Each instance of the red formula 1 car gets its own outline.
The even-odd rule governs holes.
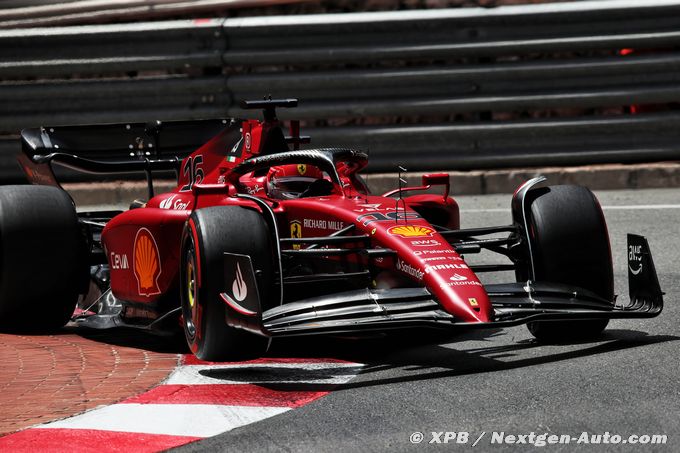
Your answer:
[[[628,235],[630,303],[616,304],[610,247],[606,225],[599,203],[588,189],[576,186],[542,186],[543,177],[525,182],[511,198],[513,224],[461,230],[457,203],[449,195],[448,174],[424,175],[422,187],[404,187],[380,196],[370,194],[358,173],[367,163],[367,154],[349,148],[300,149],[299,123],[293,121],[287,138],[275,113],[276,107],[294,107],[295,99],[244,102],[244,107],[264,109],[264,120],[228,120],[29,129],[22,132],[24,152],[20,161],[33,185],[0,188],[0,233],[3,265],[0,283],[0,318],[5,329],[45,328],[64,325],[71,317],[78,299],[77,322],[90,327],[130,326],[183,330],[191,350],[202,360],[230,360],[264,354],[271,338],[294,335],[363,333],[398,328],[492,328],[526,323],[538,339],[562,339],[601,333],[610,318],[653,317],[661,313],[663,301],[648,244],[642,236]],[[135,202],[127,212],[76,212],[69,196],[56,184],[51,164],[100,173],[146,171],[149,179],[149,200]],[[178,185],[172,192],[154,196],[151,171],[176,170]],[[503,284],[481,284],[478,273],[513,270],[517,278]],[[502,256],[504,264],[471,265],[464,257],[485,250]],[[207,141],[183,160],[166,154],[196,136]],[[97,159],[87,157],[87,152],[98,147]],[[432,186],[442,186],[441,194],[428,193]]]

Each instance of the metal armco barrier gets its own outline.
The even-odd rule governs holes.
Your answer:
[[[216,9],[227,9],[269,6],[284,4],[307,2],[312,0],[193,0],[189,2],[185,0],[128,0],[124,1],[112,0],[60,0],[60,2],[27,0],[19,1],[3,0],[3,7],[0,11],[0,28],[24,28],[42,26],[85,24],[96,22],[135,20],[173,16],[184,14],[210,13]]]
[[[680,0],[624,1],[608,0],[503,7],[201,20],[0,31],[0,133],[16,135],[23,126],[182,119],[254,115],[238,109],[238,100],[266,96],[300,98],[298,109],[280,111],[280,117],[307,120],[313,146],[336,145],[360,147],[371,153],[370,171],[390,171],[398,164],[414,170],[440,170],[672,160],[680,159],[680,111],[673,110],[680,101]],[[19,146],[8,136],[0,141],[0,178],[5,181],[20,178],[10,156]]]

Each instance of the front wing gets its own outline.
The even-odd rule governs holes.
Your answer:
[[[628,257],[629,303],[622,305],[602,298],[584,289],[546,282],[530,282],[489,285],[485,287],[494,308],[494,320],[486,323],[462,322],[452,315],[444,311],[426,288],[402,288],[386,290],[363,289],[308,299],[280,306],[262,313],[262,332],[268,335],[279,336],[331,333],[345,333],[419,327],[446,329],[463,327],[470,328],[490,328],[514,326],[534,321],[546,321],[628,318],[650,318],[659,315],[663,308],[663,296],[646,239],[640,236],[628,235]]]

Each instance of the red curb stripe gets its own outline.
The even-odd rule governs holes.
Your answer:
[[[0,438],[0,452],[24,453],[62,453],[66,451],[73,453],[100,453],[104,451],[123,451],[127,453],[147,453],[156,452],[183,445],[201,439],[197,437],[163,435],[93,430],[71,429],[49,429],[33,428]]]
[[[239,406],[250,406],[285,407],[296,408],[307,404],[328,394],[328,391],[295,391],[275,390],[252,384],[207,384],[203,385],[163,385],[155,388],[143,394],[125,400],[121,403],[154,404],[205,404]]]
[[[226,365],[257,364],[267,364],[298,363],[302,364],[309,363],[331,363],[346,364],[353,363],[341,359],[325,358],[263,358],[240,362],[208,362],[197,359],[194,355],[187,354],[182,357],[182,365]]]

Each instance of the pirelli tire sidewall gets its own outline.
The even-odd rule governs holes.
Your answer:
[[[185,332],[188,344],[193,353],[201,360],[216,361],[243,360],[260,356],[265,353],[269,339],[238,328],[227,325],[228,312],[226,304],[219,295],[226,287],[224,265],[224,252],[249,255],[258,278],[258,291],[262,300],[266,301],[270,293],[269,289],[273,278],[273,263],[268,229],[259,212],[237,206],[216,206],[197,210],[193,212],[187,224],[182,240],[181,301]],[[196,332],[190,332],[186,317],[191,311],[187,289],[186,274],[187,260],[190,255],[186,252],[192,243],[195,249],[196,275],[198,288],[194,302],[198,308],[193,312],[199,316],[192,319]]]
[[[605,219],[598,201],[593,193],[587,188],[573,185],[558,185],[533,189],[527,195],[527,216],[536,280],[568,284],[587,289],[610,301],[614,301],[614,279],[610,243]],[[608,323],[607,319],[557,322],[533,322],[528,324],[529,331],[540,340],[555,341],[563,341],[592,337],[602,332]]]
[[[86,239],[79,225],[77,214],[70,196],[64,190],[49,186],[19,185],[0,187],[0,326],[3,331],[48,330],[61,327],[67,323],[74,311],[78,296],[89,276],[86,255]]]

